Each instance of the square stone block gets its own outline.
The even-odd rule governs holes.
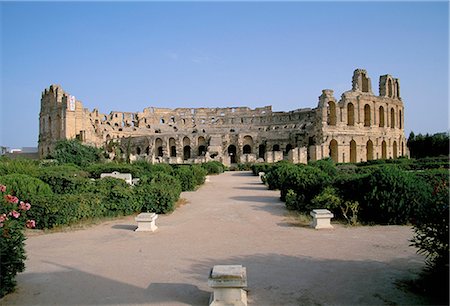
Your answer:
[[[138,224],[138,228],[134,231],[147,231],[154,232],[157,228],[155,221],[157,219],[158,215],[154,213],[142,213],[135,217],[135,220]]]
[[[211,296],[209,305],[217,306],[234,305],[238,305],[247,306],[247,293],[243,288],[247,286],[247,281],[246,268],[239,265],[216,265],[211,270],[208,281],[208,285],[214,289],[214,291]]]
[[[316,229],[332,229],[333,227],[330,222],[331,220],[334,216],[329,210],[325,209],[314,209],[310,214],[313,218],[313,220],[310,226]]]

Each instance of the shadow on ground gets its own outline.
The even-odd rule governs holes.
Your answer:
[[[406,290],[397,284],[416,278],[419,270],[424,266],[415,259],[403,258],[389,262],[363,261],[327,260],[302,256],[296,257],[272,253],[270,254],[257,254],[246,256],[238,256],[194,261],[189,269],[183,272],[190,275],[197,280],[204,280],[205,273],[215,265],[242,265],[247,267],[249,304],[258,305],[388,305],[421,305],[429,303],[424,298]]]
[[[210,296],[210,292],[201,290],[196,286],[192,284],[178,283],[150,283],[147,288],[142,288],[125,283],[86,272],[66,266],[49,262],[45,262],[63,269],[62,271],[47,273],[28,273],[26,277],[35,281],[28,283],[26,288],[18,288],[17,294],[24,290],[31,292],[35,296],[34,303],[43,305],[40,301],[50,301],[54,305],[117,305],[146,304],[157,304],[170,305],[174,303],[180,303],[190,305],[207,305]],[[8,295],[2,302],[8,304]],[[50,282],[52,285],[52,290],[47,290]]]
[[[131,231],[135,231],[137,228],[137,226],[136,225],[124,224],[115,224],[117,225],[113,225],[111,228],[115,229]]]

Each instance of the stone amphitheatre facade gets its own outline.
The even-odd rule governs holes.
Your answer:
[[[90,111],[83,107],[82,103],[66,92],[58,85],[52,85],[42,93],[40,114],[39,153],[41,158],[51,153],[57,140],[78,138],[84,143],[100,147],[117,147],[109,153],[111,158],[116,154],[127,154],[131,160],[145,160],[155,163],[198,163],[212,160],[216,160],[228,165],[235,163],[258,162],[275,162],[283,159],[298,163],[330,157],[337,162],[357,162],[375,159],[394,158],[408,154],[404,132],[404,108],[400,93],[399,80],[389,75],[379,76],[379,96],[373,94],[370,79],[365,70],[357,69],[353,74],[352,89],[343,93],[340,100],[336,99],[332,90],[326,89],[322,91],[316,108],[298,109],[286,112],[273,112],[271,106],[252,109],[245,107],[211,108],[179,108],[175,109],[148,107],[141,112],[112,112],[103,115],[96,109]]]

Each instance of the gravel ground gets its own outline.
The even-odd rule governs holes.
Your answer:
[[[279,192],[269,190],[255,177],[248,172],[229,172],[216,176],[211,176],[210,181],[194,192],[181,193],[187,202],[170,215],[160,216],[157,221],[158,230],[154,233],[134,232],[136,225],[132,216],[105,222],[83,229],[45,234],[31,234],[26,242],[27,258],[25,272],[18,275],[18,289],[0,301],[1,305],[207,305],[211,289],[207,285],[208,272],[215,264],[240,264],[248,268],[248,305],[410,305],[427,304],[426,300],[406,290],[402,282],[415,278],[424,264],[422,259],[409,244],[413,230],[407,226],[380,226],[348,227],[337,223],[333,230],[314,230],[290,215],[279,200]]]

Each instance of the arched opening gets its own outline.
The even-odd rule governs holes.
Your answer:
[[[373,142],[370,140],[369,140],[366,145],[366,160],[368,161],[373,160]]]
[[[387,148],[386,141],[383,140],[382,143],[382,159],[387,159]]]
[[[162,157],[163,155],[163,143],[161,138],[157,138],[155,141],[155,146],[157,149],[157,156]]]
[[[369,79],[364,75],[362,75],[362,92],[369,92]]]
[[[230,158],[230,163],[235,163],[237,162],[236,151],[237,153],[236,146],[232,145],[229,145],[228,150],[228,154]]]
[[[395,128],[395,112],[393,108],[391,108],[391,128]]]
[[[347,125],[350,126],[354,126],[354,105],[352,103],[348,103],[347,106]]]
[[[337,163],[338,161],[338,145],[337,141],[333,139],[330,143],[329,146],[329,155],[333,161]]]
[[[401,130],[402,126],[402,113],[400,109],[399,111],[399,127]]]
[[[353,140],[351,140],[350,145],[350,162],[352,163],[356,163],[357,161],[357,153],[356,142]]]
[[[138,147],[136,149],[136,154],[139,155],[141,154],[141,149],[142,148]]]
[[[206,146],[202,145],[201,144],[198,148],[198,155],[200,156],[204,156],[206,153]]]
[[[293,147],[291,144],[287,144],[285,150],[285,155],[288,155],[289,151],[291,151]]]
[[[401,142],[401,156],[404,156],[404,144],[405,143]]]
[[[244,145],[243,150],[243,154],[250,154],[252,153],[251,146],[247,144],[248,145]]]
[[[328,119],[327,121],[328,125],[336,125],[336,106],[334,102],[333,101],[329,101],[328,104]]]
[[[397,154],[397,143],[395,140],[393,143],[393,158],[397,158],[398,157]]]
[[[393,97],[392,82],[390,78],[388,81],[388,97]]]
[[[183,147],[183,159],[185,160],[189,160],[187,159],[191,158],[191,147],[188,145]]]
[[[106,136],[106,142],[109,142],[111,139],[111,137],[108,133]]]
[[[272,151],[280,151],[280,146],[278,144],[274,144],[276,145],[273,145]]]
[[[172,137],[170,138],[169,139],[170,156],[171,157],[176,157],[176,142],[174,138]]]
[[[379,108],[379,127],[384,127],[385,125],[384,112],[384,108],[385,107],[381,106]]]
[[[49,137],[52,137],[52,121],[50,116],[48,119],[48,131]]]
[[[367,103],[364,107],[364,126],[368,127],[369,126],[371,125],[371,114],[370,107]]]
[[[258,157],[264,159],[265,157],[266,150],[266,146],[262,144],[260,145],[259,146],[259,152]]]
[[[150,155],[150,148],[151,147],[147,146],[146,151],[146,155]]]

